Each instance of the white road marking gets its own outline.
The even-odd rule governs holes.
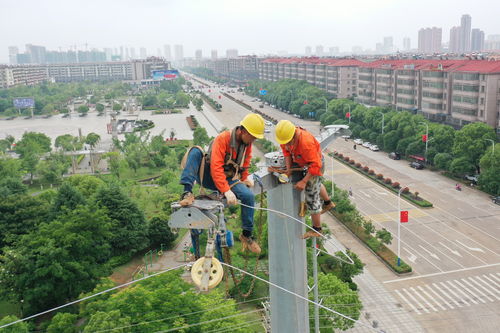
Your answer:
[[[498,300],[500,300],[500,297],[496,296],[495,293],[499,293],[493,285],[493,287],[491,286],[480,277],[478,276],[475,277],[489,288],[487,290],[492,290],[493,292],[493,293],[490,291],[488,292],[491,294]],[[487,288],[482,288],[485,289]]]
[[[455,241],[464,247],[471,251],[481,252],[484,253],[484,252],[485,251],[480,248],[478,248],[470,247],[464,244],[458,240]]]
[[[361,193],[364,195],[369,198],[371,198],[371,196],[365,192],[361,190],[357,191]]]
[[[493,294],[481,284],[476,281],[470,277],[468,277],[468,279],[485,291],[489,294],[495,297],[498,299],[498,297],[496,297],[497,296]]]
[[[469,267],[455,270],[440,272],[421,275],[405,278],[385,281],[382,283],[389,283],[398,282],[402,281],[415,279],[420,278],[435,276],[440,275],[452,273],[465,271],[484,268],[497,266],[500,265],[500,263],[494,263],[496,264],[491,264],[473,267]]]
[[[421,298],[436,312],[438,311],[434,306],[418,293],[415,291],[413,287],[410,288]],[[440,306],[440,304],[436,302],[434,298],[427,293],[422,287],[418,286],[417,289],[418,289],[438,305]]]
[[[451,296],[441,288],[435,283],[433,283],[434,287],[437,289],[447,297],[453,301],[458,307],[462,307],[462,304],[458,303],[453,297],[449,297]],[[447,286],[444,287],[447,288]]]
[[[460,299],[462,298],[449,287],[443,282],[438,282],[444,287],[459,300],[463,303],[467,305],[467,306],[471,306],[470,305],[465,299]],[[452,283],[451,286],[455,287],[456,288]],[[449,281],[444,281],[447,282],[449,283]]]
[[[447,305],[452,309],[454,309],[450,302],[446,301],[443,297],[431,288],[430,285],[425,285],[425,287],[426,287],[439,298]],[[447,309],[440,305],[443,309],[444,310],[446,310]]]
[[[496,281],[492,280],[487,276],[484,274],[482,275],[483,277],[484,278],[491,282],[494,286],[498,287],[499,285]]]
[[[421,314],[421,312],[411,303],[398,291],[400,290],[395,290],[395,291],[403,301],[411,307],[417,314]]]
[[[474,286],[468,281],[463,278],[461,280],[465,283],[469,285],[470,287],[474,289],[480,294],[484,297],[488,299],[491,303],[492,302],[495,300],[491,298],[476,287]],[[480,300],[482,300],[481,298]]]
[[[407,289],[403,289],[404,292],[415,302],[418,307],[428,313],[430,313],[430,311],[421,304]]]
[[[475,294],[468,289],[462,284],[459,281],[455,280],[453,281],[462,288],[466,290],[468,292],[474,297],[479,299]],[[470,297],[469,296],[470,301],[471,301],[475,304],[479,304],[478,303],[474,298]],[[467,297],[468,297],[468,295],[461,289],[457,288],[457,290],[458,290]]]
[[[488,274],[495,279],[500,282],[500,278],[499,278],[493,274]],[[496,273],[499,275],[500,275],[500,273]]]
[[[444,244],[442,242],[438,242],[439,244],[449,250],[449,251],[457,256],[462,257],[462,256],[458,251],[454,250],[453,250],[449,248]]]
[[[440,258],[435,254],[431,252],[425,248],[421,245],[419,243],[419,247],[423,249],[426,252],[432,257],[438,260],[440,260]]]

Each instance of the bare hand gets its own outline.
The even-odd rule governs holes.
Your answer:
[[[298,191],[302,191],[304,190],[306,186],[306,181],[305,183],[302,179],[301,181],[297,182],[295,186],[294,186]]]

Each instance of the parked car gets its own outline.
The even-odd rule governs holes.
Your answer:
[[[363,142],[362,146],[366,148],[369,148],[371,144],[370,142],[366,141],[367,142]]]
[[[409,164],[410,166],[411,167],[419,170],[424,169],[424,165],[419,162],[414,161]]]
[[[350,135],[343,135],[342,138],[346,139],[346,140],[350,138]]]
[[[363,142],[362,139],[358,138],[356,139],[354,139],[354,143],[356,144],[360,144],[360,146]]]
[[[264,106],[265,105],[261,104],[260,103],[259,108],[264,108]]]
[[[492,202],[496,204],[500,205],[500,196],[493,196],[492,198]]]
[[[378,151],[380,150],[378,146],[376,145],[372,145],[368,148],[373,151]]]
[[[465,174],[464,179],[470,181],[474,184],[477,184],[479,175],[466,175]]]
[[[265,125],[268,126],[272,126],[273,125],[272,122],[268,121],[265,121]]]
[[[394,160],[400,160],[401,158],[401,154],[398,152],[392,152],[388,154],[388,157]]]
[[[266,128],[264,131],[266,133],[271,133],[271,130]]]

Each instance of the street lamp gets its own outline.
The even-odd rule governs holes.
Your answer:
[[[425,144],[425,151],[424,158],[425,156],[425,161],[427,164],[427,156],[428,140],[428,124],[425,122],[419,122],[419,124],[424,124],[426,127],[426,135],[425,139],[426,137]]]
[[[347,104],[349,111],[349,115],[348,120],[349,118],[349,123],[350,125],[351,115],[351,108],[350,104]]]
[[[495,145],[495,141],[491,139],[486,139],[484,140],[491,141],[492,145],[492,156],[494,156]]]
[[[385,114],[382,112],[378,111],[378,114],[379,112],[382,116],[382,136],[384,133],[384,122]]]
[[[397,266],[400,266],[401,261],[400,256],[400,231],[401,223],[400,219],[401,213],[401,206],[400,201],[401,193],[404,188],[402,186],[398,192],[398,215],[397,219],[398,227],[398,233],[397,260]]]

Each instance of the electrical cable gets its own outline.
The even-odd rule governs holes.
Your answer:
[[[282,212],[268,208],[250,206],[239,202],[240,205],[246,207],[255,209],[268,211],[276,214],[281,215],[298,222],[302,224],[307,228],[315,232],[316,232],[314,229],[302,221],[294,217]],[[337,245],[334,243],[330,243],[328,238],[326,236],[322,235],[320,237],[326,241],[324,242],[330,244],[341,251],[349,260],[349,262],[342,258],[331,254],[327,252],[317,249],[320,251],[347,264],[353,265],[355,264],[351,257],[342,249],[339,249]]]
[[[254,325],[257,322],[262,322],[262,319],[257,319],[249,321],[248,321],[244,323],[228,327],[226,327],[209,331],[205,331],[204,333],[216,333],[224,332],[230,330],[236,329],[237,328],[241,328]]]
[[[76,300],[54,308],[32,315],[15,321],[4,325],[0,326],[0,328],[4,328],[27,320],[32,319],[59,309],[87,300],[94,297],[108,292],[114,290],[127,286],[158,275],[174,270],[190,265],[190,263],[187,263],[171,268],[149,275],[150,276],[140,278],[136,280],[132,281],[126,283],[97,293],[92,295],[87,296],[81,299]]]
[[[107,329],[95,331],[93,332],[96,333],[107,332],[122,329],[139,326],[140,325],[144,325],[148,324],[167,320],[176,318],[183,317],[196,314],[203,313],[215,310],[226,307],[239,305],[242,304],[256,301],[264,299],[268,299],[270,297],[261,297],[255,299],[239,302],[233,304],[229,304],[220,306],[213,308],[202,310],[184,314],[162,318],[150,321],[146,321],[140,322],[133,324],[119,327]]]
[[[329,308],[323,305],[310,300],[307,298],[294,292],[288,290],[278,285],[247,272],[237,267],[222,262],[221,264],[225,266],[231,267],[243,273],[251,276],[259,280],[288,293],[294,296],[310,303],[316,305],[325,310],[333,313],[346,319],[350,320],[379,333],[382,333],[382,331],[377,330],[369,326],[358,320],[352,318],[336,311]]]

